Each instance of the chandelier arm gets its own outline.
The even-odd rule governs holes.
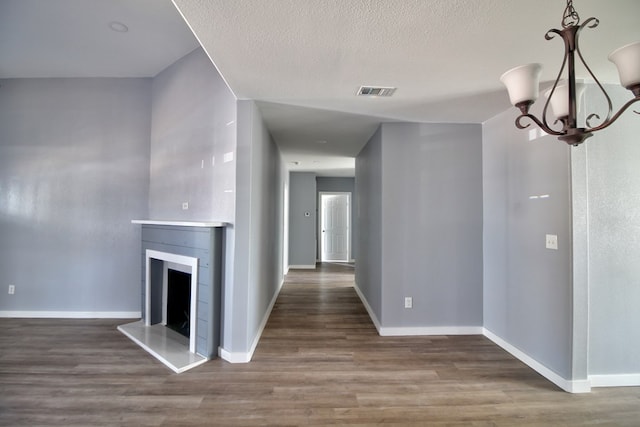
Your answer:
[[[554,29],[549,29],[545,35],[545,39],[548,40],[550,40],[554,38],[554,35],[550,35],[550,33],[554,33],[561,36],[562,38],[562,34],[560,30]]]
[[[544,123],[540,126],[546,129],[551,129],[551,128],[547,121],[547,111],[550,104],[551,99],[560,81],[563,73],[566,67],[568,54],[568,47],[565,42],[565,53],[563,61],[559,71],[552,88],[546,101],[543,108],[542,117],[542,123]],[[562,31],[555,29],[550,29],[545,35],[545,40],[550,40],[555,37],[549,33],[554,33],[560,35],[562,38]],[[562,135],[562,133],[553,133],[558,135]]]
[[[640,96],[630,100],[621,107],[619,111],[615,113],[612,117],[603,123],[598,126],[588,129],[589,132],[593,132],[601,130],[606,128],[615,122],[630,106],[639,101],[640,101]],[[638,111],[634,111],[635,113],[640,114]]]
[[[586,62],[581,52],[579,44],[579,37],[580,33],[585,27],[594,28],[599,25],[599,19],[592,17],[587,20],[578,28],[576,32],[575,45],[576,51],[583,65],[589,74],[593,79],[606,99],[608,106],[608,110],[606,118],[603,118],[602,125],[610,120],[613,109],[613,105],[610,97],[602,85]],[[599,120],[600,116],[596,114],[590,114],[586,121],[589,131],[596,129],[597,128],[590,125],[589,120],[594,117]]]
[[[541,121],[535,116],[531,114],[527,113],[528,114],[522,114],[516,118],[515,123],[517,128],[524,129],[528,128],[531,125],[529,124],[524,125],[521,123],[522,119],[527,118],[534,122],[537,125],[544,131],[548,134],[557,136],[561,136],[565,133],[558,131],[554,130]]]

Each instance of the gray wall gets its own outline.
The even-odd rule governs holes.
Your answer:
[[[318,204],[320,192],[351,192],[350,213],[351,218],[350,239],[350,259],[356,259],[357,253],[357,242],[358,236],[357,232],[358,226],[355,214],[355,207],[357,204],[357,195],[355,189],[355,178],[351,177],[316,177],[316,185],[317,195],[316,199]],[[318,239],[317,254],[320,259],[320,239]],[[319,228],[318,225],[321,218],[317,218],[316,230]],[[319,213],[320,206],[318,206],[318,211]]]
[[[315,266],[316,260],[316,236],[317,232],[316,223],[317,210],[316,189],[316,177],[314,173],[304,172],[290,172],[290,187],[289,244],[289,266]],[[309,216],[304,215],[308,212]]]
[[[391,123],[382,125],[356,159],[356,187],[360,200],[357,212],[360,229],[360,251],[356,268],[357,284],[383,327],[465,327],[482,325],[482,196],[481,127],[476,125],[400,124]],[[413,309],[404,309],[404,296],[413,297]]]
[[[232,293],[226,297],[233,311],[227,315],[228,323],[231,327],[226,331],[225,348],[233,352],[248,352],[254,343],[271,301],[277,293],[283,280],[282,262],[283,252],[283,227],[284,205],[283,192],[287,176],[279,150],[267,130],[260,113],[254,101],[238,101],[238,133],[237,210],[235,226],[235,254],[234,283]]]
[[[640,252],[640,145],[637,138],[640,133],[640,117],[628,110],[614,125],[596,134],[586,142],[588,221],[589,348],[589,374],[637,374],[640,370]],[[616,85],[605,88],[613,97],[614,106],[619,106],[631,98],[631,93]],[[595,87],[590,86],[586,94],[587,109],[591,111],[603,102]]]
[[[569,147],[552,136],[545,136],[529,142],[529,132],[514,127],[515,109],[511,109],[486,122],[483,128],[484,248],[484,327],[565,379],[572,379],[572,250],[571,208]],[[557,234],[559,250],[545,249],[545,234]],[[541,195],[550,195],[545,198],[535,198]]]
[[[282,282],[283,191],[288,179],[278,150],[271,138],[253,101],[240,102],[241,125],[237,125],[236,99],[201,49],[197,49],[152,79],[5,80],[0,89],[0,283],[16,285],[16,296],[0,299],[0,310],[95,311],[140,311],[140,225],[130,224],[133,218],[230,221],[231,226],[225,229],[223,348],[231,352],[247,352],[253,344],[270,303]],[[182,202],[189,202],[189,210],[182,210]],[[241,138],[241,148],[236,153],[237,138]],[[241,209],[235,214],[236,199]]]
[[[236,176],[237,114],[236,99],[203,50],[199,48],[179,60],[157,75],[153,80],[152,127],[151,131],[149,217],[153,219],[190,220],[211,220],[231,223],[224,231],[223,314],[222,328],[224,332],[221,340],[223,348],[231,347],[230,340],[234,307],[231,305],[234,286]],[[184,201],[190,205],[188,210],[181,209]]]
[[[198,48],[157,75],[153,80],[149,210],[150,217],[156,219],[204,220],[211,219],[218,221],[233,222],[235,205],[236,99],[202,49]],[[183,201],[189,204],[188,210],[181,209]]]
[[[483,143],[484,223],[484,291],[485,327],[565,379],[584,380],[589,375],[635,374],[640,371],[640,347],[639,343],[640,317],[636,308],[640,303],[640,269],[637,260],[640,255],[640,196],[639,148],[635,136],[640,130],[640,124],[633,114],[627,113],[609,128],[596,134],[579,147],[570,148],[550,135],[528,142],[528,131],[521,131],[512,126],[516,111],[508,111],[485,123]],[[602,98],[595,86],[587,87],[581,111],[597,112],[604,117]],[[617,86],[606,86],[616,107],[631,98],[629,92]],[[559,235],[559,251],[544,250],[544,237],[546,233]],[[529,199],[538,194],[550,194],[547,199]]]
[[[382,326],[482,326],[482,131],[480,125],[428,124],[390,124],[382,124],[382,273]],[[413,297],[413,309],[404,309],[404,296]]]
[[[356,174],[355,181],[356,191],[359,196],[356,204],[354,221],[359,224],[358,245],[358,255],[355,271],[355,282],[362,296],[366,300],[378,322],[382,317],[382,129],[378,129],[363,148],[356,158]]]
[[[140,309],[140,230],[130,220],[147,216],[151,83],[150,79],[13,79],[0,81],[0,292],[0,310],[25,311],[136,312]],[[7,296],[8,284],[16,285],[15,296]]]

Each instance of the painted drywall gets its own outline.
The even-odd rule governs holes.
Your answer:
[[[358,244],[358,257],[355,268],[355,282],[360,295],[369,308],[369,313],[378,327],[382,314],[382,204],[382,129],[378,129],[363,148],[356,158],[355,177],[355,186],[358,199],[355,205],[355,222],[359,223]]]
[[[514,125],[516,112],[514,108],[497,116],[483,124],[483,199],[484,237],[483,246],[484,268],[484,325],[486,329],[564,379],[572,379],[572,239],[569,147],[553,137],[536,135],[535,140],[529,141],[530,132],[517,129]],[[545,234],[558,235],[558,250],[545,249]]]
[[[235,226],[235,259],[233,288],[227,297],[233,311],[228,318],[227,324],[231,326],[225,332],[225,350],[235,353],[251,352],[256,343],[267,316],[270,311],[270,306],[278,292],[283,280],[282,262],[283,250],[284,189],[287,177],[279,150],[268,132],[254,100],[238,101],[237,192],[237,210]]]
[[[221,347],[231,346],[232,328],[234,283],[236,176],[237,112],[236,99],[216,69],[202,49],[198,48],[161,72],[153,80],[152,124],[149,173],[150,177],[149,217],[153,219],[209,220],[226,222],[230,224],[224,231],[223,313]],[[183,203],[188,203],[188,209],[183,209]]]
[[[298,266],[314,267],[316,262],[316,249],[317,245],[316,238],[317,230],[316,226],[317,208],[317,204],[316,177],[314,173],[304,172],[290,172],[290,201],[289,205],[290,209],[289,220],[289,265],[293,267]]]
[[[384,123],[382,127],[382,257],[382,327],[482,327],[482,129],[480,125],[443,124]],[[413,309],[404,309],[404,297],[413,297]]]
[[[131,224],[131,219],[147,216],[151,86],[151,79],[13,79],[0,81],[0,237],[0,311],[49,312],[52,317],[66,313],[95,313],[100,316],[140,312],[140,280],[141,268],[139,227]],[[8,284],[16,285],[15,295],[7,296]]]
[[[640,133],[640,117],[628,110],[614,125],[596,134],[586,142],[586,165],[588,184],[582,188],[587,191],[588,205],[588,222],[589,350],[589,375],[640,374],[640,270],[640,178],[640,145],[637,137]],[[585,94],[587,111],[599,111],[604,101],[596,86],[590,85]],[[612,96],[614,106],[620,106],[632,97],[630,92],[616,85],[605,87]]]
[[[316,189],[318,194],[317,199],[319,205],[319,196],[320,192],[347,192],[351,193],[350,215],[351,215],[350,242],[350,259],[356,259],[357,253],[357,242],[358,236],[357,232],[358,226],[355,215],[355,207],[357,204],[357,194],[355,190],[355,178],[351,177],[316,177]],[[319,259],[320,251],[320,243],[318,238],[317,254]],[[318,216],[318,221],[321,221]]]
[[[153,80],[152,126],[151,135],[149,213],[152,219],[207,220],[233,222],[235,211],[235,195],[236,99],[202,49],[198,48],[161,72]],[[188,209],[183,209],[183,203],[188,203]]]

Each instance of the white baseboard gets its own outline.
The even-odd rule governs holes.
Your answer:
[[[473,326],[465,327],[382,327],[379,321],[356,283],[354,289],[365,307],[378,332],[382,336],[440,335],[483,335],[562,389],[571,393],[587,393],[591,391],[591,386],[601,386],[596,384],[600,383],[604,386],[640,385],[640,374],[612,376],[593,376],[588,380],[566,380],[545,366],[485,328]]]
[[[272,310],[278,297],[284,283],[284,278],[280,284],[267,309],[257,332],[251,347],[248,352],[231,352],[219,347],[219,356],[224,360],[231,363],[246,363],[250,362],[269,318]]]
[[[479,326],[447,326],[445,327],[383,327],[379,330],[380,336],[426,336],[433,335],[431,336],[440,335],[483,335],[483,328]]]
[[[104,319],[137,319],[141,318],[141,311],[122,312],[108,311],[95,312],[87,311],[78,312],[76,311],[0,311],[0,318],[47,318],[70,319],[91,319],[95,318]]]
[[[252,354],[245,352],[230,352],[220,347],[219,352],[219,356],[224,360],[230,363],[247,363],[251,361]]]
[[[316,269],[316,265],[314,264],[312,265],[289,265],[289,269]]]
[[[365,307],[380,336],[414,336],[437,335],[483,335],[483,328],[479,326],[457,327],[385,327],[381,326],[379,321],[371,307],[356,283],[354,288],[361,301]]]
[[[484,327],[484,335],[489,339],[502,348],[524,363],[544,377],[564,390],[571,393],[587,393],[591,391],[591,382],[588,380],[567,380],[545,366],[517,348],[507,342]]]
[[[591,383],[591,387],[619,387],[636,386],[640,386],[640,373],[636,373],[634,374],[623,374],[601,375],[590,375],[589,379]]]
[[[368,313],[370,318],[374,324],[375,327],[379,334],[380,334],[381,327],[380,323],[371,307],[370,306],[368,302],[359,288],[357,283],[354,283],[354,288],[357,294],[364,306]]]

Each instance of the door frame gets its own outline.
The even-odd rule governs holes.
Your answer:
[[[326,191],[319,191],[317,204],[318,206],[317,225],[318,240],[318,259],[320,262],[324,262],[322,258],[323,253],[322,222],[324,214],[323,210],[322,199],[322,195],[346,195],[348,200],[347,219],[348,228],[347,239],[347,258],[344,262],[351,262],[352,244],[351,238],[352,234],[352,217],[351,213],[352,207],[352,192]]]

